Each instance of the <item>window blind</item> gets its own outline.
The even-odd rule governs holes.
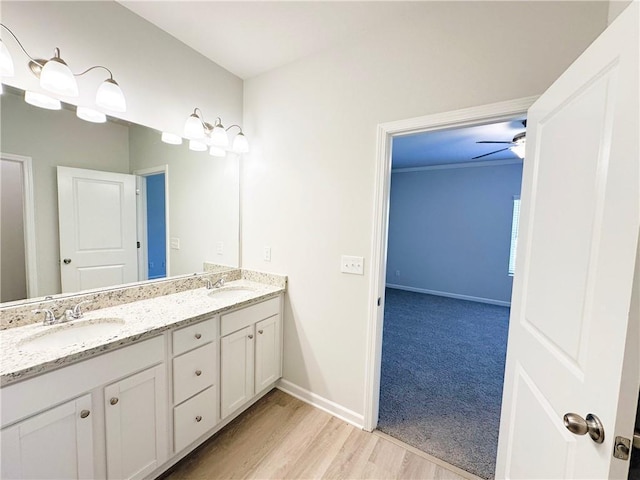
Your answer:
[[[508,271],[509,275],[513,275],[515,271],[516,254],[518,237],[518,232],[520,213],[520,196],[514,196],[513,205],[512,225],[511,234],[511,238],[510,251]]]

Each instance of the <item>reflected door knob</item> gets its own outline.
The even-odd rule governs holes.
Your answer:
[[[63,263],[66,264],[70,264],[72,260],[69,258],[65,258],[64,260],[63,258]]]
[[[569,431],[577,435],[584,435],[588,433],[592,440],[597,443],[602,443],[604,440],[604,427],[601,421],[596,415],[589,413],[586,417],[586,419],[575,413],[568,413],[564,415],[564,425]]]

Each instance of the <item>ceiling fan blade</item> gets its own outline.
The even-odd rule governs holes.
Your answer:
[[[489,153],[474,157],[472,157],[472,159],[476,159],[484,157],[495,154],[496,153],[507,150],[510,148],[508,147],[506,148],[500,149]],[[509,143],[511,143],[510,141]]]
[[[478,141],[475,143],[490,144],[513,144],[513,142],[509,141]]]

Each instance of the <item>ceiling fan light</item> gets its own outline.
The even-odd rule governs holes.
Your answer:
[[[211,146],[209,150],[209,154],[212,156],[219,157],[225,157],[226,155],[226,150],[222,148],[213,146]]]
[[[96,94],[96,104],[105,109],[117,112],[126,112],[126,101],[123,93],[117,82],[111,78],[104,81],[99,87]]]
[[[174,145],[178,145],[182,144],[183,139],[179,136],[168,132],[162,132],[161,140],[165,143]]]
[[[25,91],[25,102],[34,106],[46,109],[53,110],[61,110],[61,102],[57,99],[48,96],[43,94],[29,91]]]
[[[525,146],[524,142],[515,145],[511,147],[509,147],[511,151],[521,159],[524,159],[525,155]]]
[[[77,106],[76,113],[77,117],[83,120],[94,123],[105,123],[107,119],[106,120],[106,115],[102,112],[87,107]]]
[[[239,132],[235,137],[233,143],[232,150],[236,153],[247,153],[249,150],[249,146],[246,138],[242,132]]]
[[[196,113],[192,113],[187,119],[184,126],[184,137],[188,139],[194,139],[196,140],[205,138],[205,133],[203,125],[201,119]]]
[[[43,89],[61,96],[78,97],[78,86],[75,77],[65,62],[59,56],[59,50],[56,48],[56,55],[44,64],[40,74],[40,85]]]
[[[189,145],[189,149],[195,151],[206,151],[208,147],[205,143],[195,140],[190,140]]]
[[[9,51],[4,43],[0,39],[0,76],[5,77],[12,77],[14,74],[14,65]]]
[[[221,123],[217,123],[213,129],[211,133],[211,144],[214,146],[224,148],[228,147],[229,141],[227,133]]]

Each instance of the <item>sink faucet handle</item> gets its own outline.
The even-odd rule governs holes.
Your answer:
[[[46,325],[50,325],[55,323],[56,321],[55,315],[52,309],[48,309],[44,308],[46,309],[36,309],[31,312],[35,314],[44,313],[44,319],[43,324]]]
[[[213,285],[210,279],[206,279],[206,288],[208,289],[212,289],[213,287]]]
[[[78,319],[82,317],[83,316],[83,312],[81,307],[82,305],[90,303],[90,300],[84,300],[75,305],[72,310],[72,314],[73,318]]]

